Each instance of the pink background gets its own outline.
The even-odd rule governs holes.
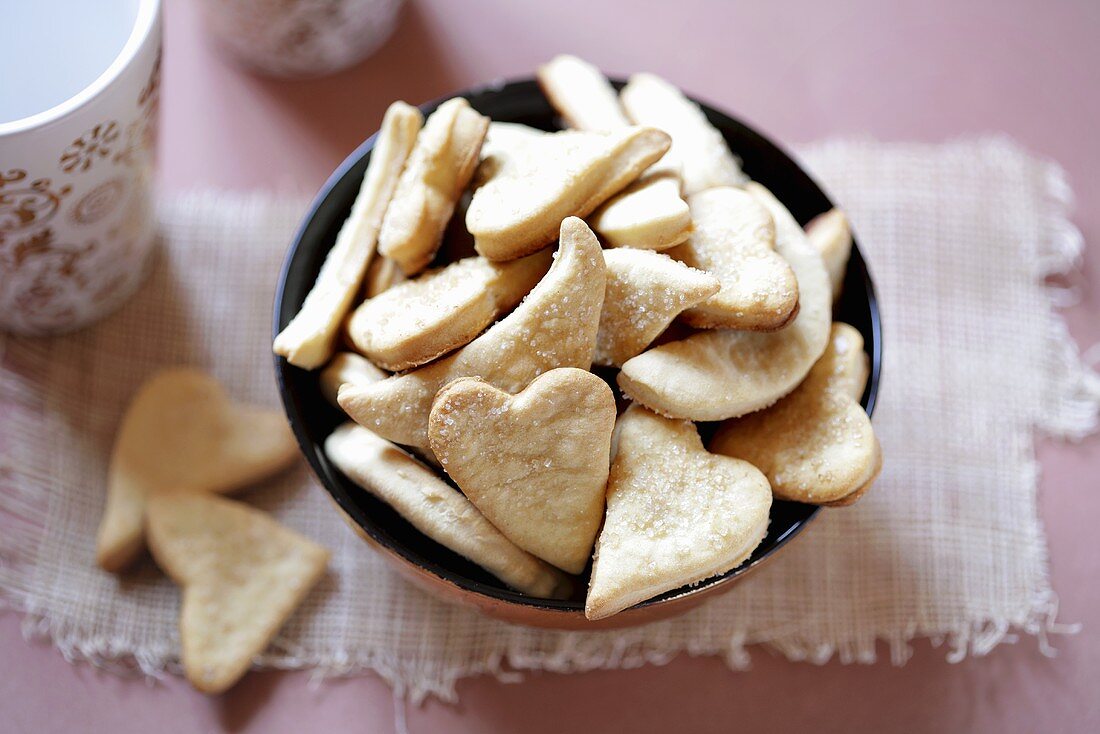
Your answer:
[[[575,0],[533,3],[511,0],[411,1],[395,36],[376,56],[350,71],[316,82],[271,81],[244,74],[211,49],[189,0],[168,0],[161,171],[168,190],[202,186],[313,192],[345,155],[376,128],[385,105],[397,97],[416,103],[492,78],[523,75],[558,52],[575,52],[611,72],[657,71],[687,90],[738,114],[779,140],[795,144],[833,135],[935,141],[1000,130],[1066,166],[1080,202],[1075,219],[1087,239],[1100,244],[1100,88],[1100,5],[1093,0],[969,2],[892,1],[727,3],[686,0],[660,4]],[[1075,445],[1043,444],[1041,509],[1050,540],[1053,581],[1062,598],[1061,620],[1085,623],[1080,635],[1053,640],[1060,653],[1054,661],[1040,655],[1032,638],[954,666],[925,642],[907,667],[792,664],[757,650],[751,672],[732,673],[718,660],[681,657],[667,666],[576,675],[528,675],[520,685],[504,685],[483,677],[461,683],[459,706],[432,702],[407,714],[410,731],[708,730],[835,731],[889,730],[1100,731],[1100,562],[1093,525],[1100,514],[1100,439]],[[25,644],[16,615],[0,616],[0,730],[9,732],[128,732],[392,730],[395,714],[388,686],[372,675],[311,686],[305,673],[253,673],[224,698],[206,699],[175,678],[153,686],[68,663],[46,643]],[[1100,245],[1093,244],[1082,272],[1069,279],[1083,290],[1082,302],[1065,312],[1072,332],[1084,346],[1100,341]]]

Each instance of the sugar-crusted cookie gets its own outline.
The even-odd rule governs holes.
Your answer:
[[[721,291],[688,310],[680,317],[685,323],[698,328],[724,328],[767,331],[783,328],[794,316],[798,307],[798,285],[791,267],[775,249],[775,227],[771,214],[750,193],[735,187],[717,187],[692,195],[689,200],[694,228],[687,242],[667,252],[670,256],[688,265],[711,273],[721,281]]]
[[[96,549],[97,564],[107,571],[120,571],[134,561],[145,547],[144,524],[147,497],[155,491],[174,490],[199,493],[233,491],[288,467],[298,455],[295,442],[282,411],[233,403],[216,379],[196,369],[166,369],[149,379],[134,397],[122,421],[112,453],[108,474],[107,502],[98,533]]]
[[[492,260],[510,260],[532,253],[553,241],[562,220],[569,216],[585,217],[606,200],[632,182],[667,150],[670,141],[666,134],[650,128],[631,127],[605,133],[568,131],[542,135],[493,154],[482,161],[478,179],[484,182],[474,193],[466,218],[467,229],[474,235],[477,252]]]
[[[423,364],[470,342],[497,318],[511,309],[528,293],[547,271],[552,260],[551,252],[546,250],[514,261],[496,264],[481,257],[466,258],[394,286],[382,294],[361,304],[349,319],[347,333],[353,345],[376,364],[391,371],[403,370]]]
[[[574,129],[593,131],[608,131],[625,127],[630,124],[620,106],[616,92],[601,72],[592,64],[570,55],[560,55],[539,67],[536,75],[543,92],[567,124]]]
[[[710,274],[691,268],[661,253],[632,249],[604,250],[607,281],[594,362],[601,365],[617,366],[643,351],[681,312],[718,291],[719,281]]]
[[[608,474],[611,436],[616,420],[615,399],[607,383],[589,372],[571,367],[544,372],[516,395],[508,394],[477,378],[461,378],[450,383],[438,392],[431,411],[428,436],[435,456],[466,495],[502,533],[521,548],[570,573],[581,573],[587,564],[603,516],[604,492]]]
[[[584,614],[590,619],[602,619],[659,594],[723,573],[744,563],[766,534],[772,497],[765,475],[747,462],[707,453],[692,423],[665,418],[633,405],[620,417],[616,431],[616,450],[608,482],[606,518],[598,539]]]
[[[435,394],[445,383],[460,377],[477,376],[508,392],[518,392],[538,375],[556,367],[590,368],[604,295],[605,267],[601,247],[592,232],[579,218],[569,218],[561,222],[560,242],[553,266],[528,296],[511,314],[457,352],[415,370],[369,385],[345,385],[339,392],[339,403],[353,419],[391,441],[424,448],[428,446],[427,429],[428,417]]]
[[[282,525],[258,509],[220,497],[182,492],[158,492],[148,499],[148,530],[150,549],[158,565],[183,588],[180,618],[181,661],[188,680],[199,690],[213,695],[225,691],[241,678],[256,655],[262,652],[321,576],[329,559],[329,551]]]
[[[473,110],[465,99],[459,97],[444,102],[429,117],[417,138],[415,146],[401,175],[391,204],[385,215],[379,237],[379,251],[397,262],[406,275],[413,275],[428,265],[440,244],[445,227],[463,190],[469,182],[477,166],[481,147],[490,120]]]
[[[353,482],[391,506],[418,530],[437,542],[473,562],[519,591],[541,598],[564,598],[569,596],[572,584],[562,573],[518,547],[493,526],[463,494],[447,484],[434,472],[421,464],[394,445],[356,424],[348,422],[335,430],[325,442],[325,454]]]
[[[378,381],[387,377],[388,373],[376,366],[366,358],[353,352],[340,352],[333,356],[329,363],[321,370],[318,377],[321,391],[328,402],[338,407],[337,396],[340,386],[346,383],[369,383]]]
[[[809,240],[821,254],[828,272],[832,289],[834,302],[839,298],[852,246],[851,230],[846,215],[842,210],[835,208],[816,217],[807,224],[805,230]]]
[[[717,186],[730,186],[742,184],[746,179],[720,132],[710,124],[702,110],[675,87],[659,77],[651,74],[634,74],[620,94],[620,100],[629,118],[636,124],[651,126],[665,131],[672,137],[673,145],[667,156],[678,166],[683,183],[683,192],[689,195]]]
[[[711,443],[711,451],[747,460],[767,474],[776,498],[816,504],[836,503],[864,492],[879,474],[882,461],[881,450],[868,417],[854,397],[865,379],[863,341],[858,331],[848,324],[833,324],[829,346],[799,387],[770,408],[723,423]]]
[[[752,182],[745,186],[768,210],[776,224],[777,250],[793,269],[799,286],[799,312],[786,328],[773,332],[753,332],[722,330],[701,332],[685,339],[657,346],[627,361],[617,377],[619,386],[626,395],[659,413],[673,417],[695,420],[724,420],[767,407],[797,387],[827,346],[831,316],[830,289],[823,261],[785,207],[761,185]]]
[[[359,289],[374,251],[383,218],[420,129],[422,118],[419,110],[402,102],[394,102],[387,110],[359,192],[351,211],[324,263],[316,281],[295,317],[274,340],[274,353],[287,357],[291,364],[307,369],[313,369],[325,363],[333,353],[337,333]]]

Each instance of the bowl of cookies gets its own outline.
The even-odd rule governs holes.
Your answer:
[[[562,55],[539,68],[536,77],[479,87],[417,108],[398,101],[390,106],[379,130],[339,167],[317,196],[289,251],[278,284],[274,317],[275,368],[286,412],[301,449],[333,501],[354,529],[409,579],[442,598],[512,622],[561,629],[622,628],[676,615],[723,591],[779,553],[824,507],[848,506],[869,490],[883,459],[871,423],[881,370],[881,331],[873,285],[843,213],[786,153],[754,130],[650,73],[612,81],[583,60]]]

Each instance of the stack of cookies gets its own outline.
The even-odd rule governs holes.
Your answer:
[[[699,108],[671,84],[651,74],[636,74],[619,94],[596,68],[574,57],[558,57],[538,70],[539,83],[569,129],[554,133],[488,120],[459,97],[443,103],[424,121],[417,109],[397,101],[386,114],[356,202],[298,315],[275,340],[274,350],[302,369],[318,369],[322,392],[352,419],[326,439],[325,453],[351,480],[392,506],[420,531],[484,568],[514,589],[537,597],[568,597],[592,562],[584,611],[591,620],[604,618],[661,593],[726,572],[745,561],[766,534],[773,497],[821,505],[849,505],[869,488],[881,466],[881,450],[859,400],[869,373],[859,331],[831,319],[852,241],[842,212],[829,211],[804,230],[767,188],[746,178],[733,151]],[[694,423],[721,421],[706,448]]]

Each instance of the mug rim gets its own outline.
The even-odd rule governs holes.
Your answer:
[[[138,10],[130,34],[122,48],[108,67],[90,83],[74,95],[58,104],[45,110],[26,117],[7,122],[0,122],[0,138],[12,136],[49,125],[79,110],[111,86],[145,45],[160,16],[162,5],[161,0],[139,0]]]

